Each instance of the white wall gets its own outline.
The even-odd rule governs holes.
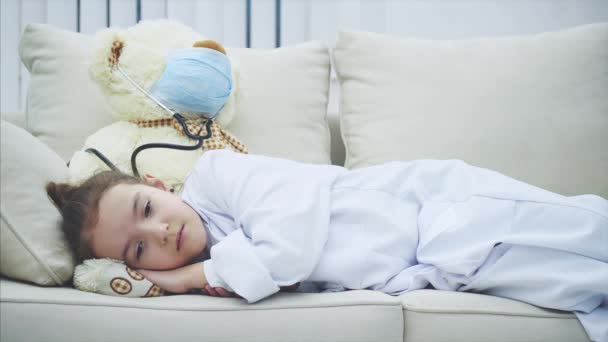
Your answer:
[[[533,33],[595,22],[608,22],[608,0],[280,0],[281,45],[290,45],[309,40],[320,40],[332,46],[338,29],[355,29],[440,39],[454,39],[481,36],[489,36]],[[108,13],[111,26],[128,26],[136,23],[138,0],[0,0],[1,21],[0,111],[24,111],[29,74],[20,63],[17,48],[21,33],[27,24],[33,22],[49,23],[66,29],[92,34],[99,29],[106,27]],[[227,46],[246,47],[246,0],[141,0],[141,18],[146,19],[167,17],[178,20],[193,27],[207,36],[222,42]],[[274,48],[276,39],[275,15],[277,0],[251,0],[251,46],[258,48]],[[337,83],[333,80],[330,110],[336,111]],[[80,6],[80,26],[77,21],[78,2]]]

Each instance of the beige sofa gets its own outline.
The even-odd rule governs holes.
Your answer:
[[[455,158],[494,169],[539,186],[568,195],[591,192],[608,198],[608,96],[608,24],[599,24],[531,36],[443,42],[357,32],[341,32],[332,51],[315,42],[273,51],[233,49],[229,52],[241,58],[243,75],[237,106],[238,117],[230,129],[255,152],[315,163],[332,163],[354,168],[394,159]],[[366,290],[329,293],[280,293],[251,306],[240,299],[185,295],[133,299],[105,296],[56,285],[70,278],[73,265],[57,232],[56,214],[40,190],[45,179],[65,176],[65,162],[90,134],[110,122],[102,97],[86,76],[86,57],[91,38],[43,25],[29,25],[24,34],[19,54],[31,73],[27,114],[2,113],[2,244],[0,292],[0,341],[165,341],[170,340],[235,341],[590,341],[574,314],[544,309],[520,302],[480,294],[419,290],[396,297]],[[327,113],[331,55],[341,87],[340,113]]]

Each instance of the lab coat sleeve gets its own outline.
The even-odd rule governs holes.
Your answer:
[[[232,216],[237,229],[211,248],[211,258],[205,265],[206,277],[217,283],[224,283],[250,303],[255,302],[279,291],[281,286],[288,286],[307,279],[318,263],[328,235],[330,186],[336,174],[332,170],[284,160],[258,156],[244,155],[226,151],[206,153],[198,170],[204,178],[204,187],[213,209]]]
[[[228,291],[233,292],[235,291],[218,276],[215,270],[213,261],[210,259],[208,259],[203,262],[203,271],[208,284],[212,287],[219,287],[223,288]]]

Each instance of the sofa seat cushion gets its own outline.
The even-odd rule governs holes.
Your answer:
[[[513,300],[480,294],[431,290],[420,290],[404,294],[399,297],[403,305],[404,327],[404,341],[410,342],[431,341],[448,341],[452,342],[465,341],[517,341],[588,342],[589,340],[583,328],[574,314],[561,311],[545,309]]]
[[[374,341],[403,341],[403,322],[401,304],[398,298],[372,291],[353,291],[318,294],[292,293],[280,293],[256,304],[246,304],[243,299],[210,297],[201,295],[183,295],[148,298],[122,298],[83,292],[67,287],[44,288],[1,278],[0,283],[0,319],[1,323],[0,340],[5,341],[164,341]]]

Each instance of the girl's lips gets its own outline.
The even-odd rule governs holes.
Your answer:
[[[178,233],[176,241],[177,247],[176,245],[178,252],[180,249],[181,245],[184,238],[184,230],[185,226],[182,226],[182,227]]]

